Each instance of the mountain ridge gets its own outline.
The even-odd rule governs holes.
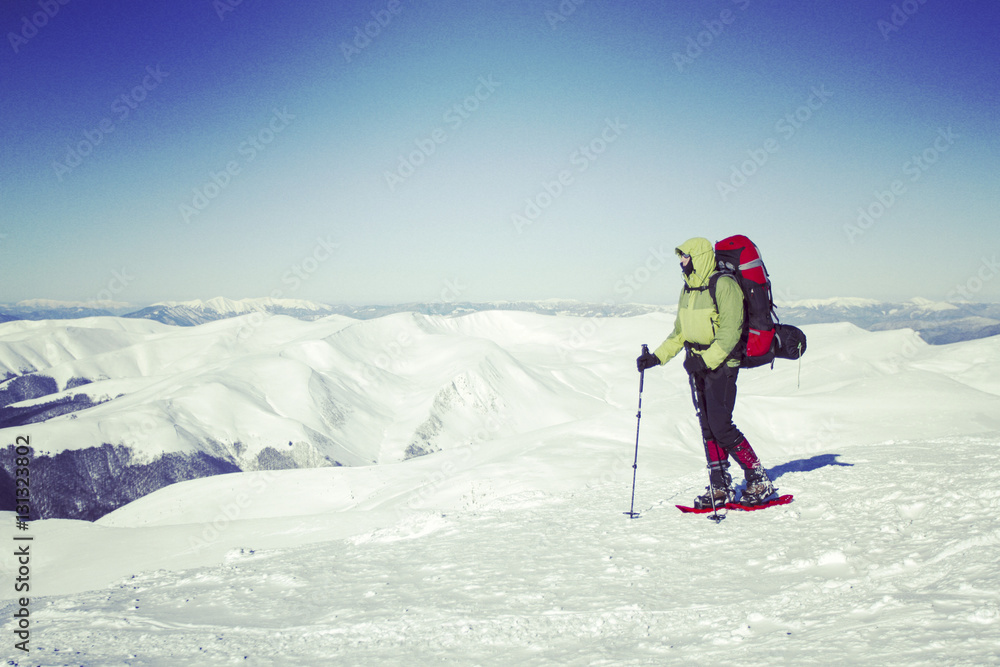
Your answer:
[[[0,322],[16,320],[79,319],[86,317],[115,315],[132,319],[146,319],[174,326],[194,326],[245,315],[283,315],[307,322],[337,315],[359,320],[373,319],[399,313],[412,312],[428,315],[456,316],[489,310],[520,311],[540,314],[583,317],[628,317],[656,313],[676,313],[676,306],[637,303],[595,302],[566,299],[472,302],[447,301],[405,303],[392,305],[334,305],[299,299],[276,299],[268,297],[237,299],[215,297],[207,300],[163,301],[133,311],[120,302],[107,302],[100,308],[88,308],[86,302],[22,301],[16,307],[0,306]],[[868,330],[911,328],[932,344],[945,344],[1000,334],[1000,304],[980,302],[944,302],[915,297],[902,302],[885,301],[860,297],[830,297],[776,302],[776,312],[781,320],[790,324],[826,323],[844,321]]]

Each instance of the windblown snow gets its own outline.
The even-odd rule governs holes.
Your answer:
[[[107,377],[77,389],[123,396],[84,411],[5,431],[6,440],[28,431],[36,448],[54,451],[117,433],[152,452],[209,437],[220,443],[307,442],[346,466],[236,473],[173,484],[92,522],[51,519],[31,523],[30,655],[14,649],[14,564],[5,557],[0,633],[11,665],[439,664],[472,665],[907,664],[1000,664],[1000,462],[1000,337],[929,347],[911,330],[867,332],[848,324],[808,325],[809,349],[803,360],[741,372],[736,417],[790,505],[749,513],[732,512],[719,524],[673,509],[703,491],[707,476],[684,369],[676,362],[646,372],[636,450],[638,383],[634,362],[642,342],[657,346],[673,323],[669,314],[597,319],[486,311],[454,318],[403,314],[362,321],[335,316],[313,322],[245,316],[187,328],[116,318],[0,324],[7,369],[46,368],[62,387],[73,377]],[[14,516],[0,514],[1,535],[12,545]],[[636,519],[628,519],[634,471]]]

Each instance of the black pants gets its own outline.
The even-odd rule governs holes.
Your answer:
[[[700,424],[705,441],[714,441],[728,453],[745,439],[743,435],[733,422],[733,412],[736,402],[738,367],[730,368],[724,363],[717,369],[692,376],[693,396],[700,420]]]

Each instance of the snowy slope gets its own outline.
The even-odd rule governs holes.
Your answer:
[[[194,526],[73,531],[74,526],[38,526],[49,551],[75,548],[89,557],[80,574],[99,573],[125,552],[132,569],[96,592],[34,599],[34,664],[60,664],[56,650],[86,664],[227,664],[247,656],[252,664],[555,664],[705,664],[724,660],[750,664],[993,664],[1000,611],[993,554],[1000,539],[995,492],[984,499],[975,492],[977,482],[999,482],[995,469],[985,478],[959,461],[1000,443],[996,438],[912,442],[877,448],[850,448],[835,461],[812,458],[788,462],[772,471],[783,489],[798,496],[792,507],[730,517],[721,526],[673,511],[670,504],[693,494],[702,480],[700,471],[674,476],[644,474],[637,489],[642,517],[632,521],[620,515],[629,489],[620,483],[597,483],[576,492],[520,494],[499,501],[468,496],[464,507],[443,512],[411,511],[394,519],[363,512],[220,523],[227,544],[214,565],[179,570],[161,561]],[[912,496],[913,487],[941,495],[935,504]],[[955,457],[935,459],[944,450]]]
[[[312,521],[249,521],[226,528],[233,545],[216,565],[186,569],[138,568],[98,591],[35,599],[32,664],[61,664],[64,655],[82,664],[297,664],[673,665],[727,663],[754,665],[890,664],[895,665],[995,664],[1000,607],[994,554],[1000,539],[997,493],[976,494],[976,483],[1000,481],[995,467],[986,478],[960,461],[1000,444],[1000,440],[963,438],[846,449],[836,462],[808,459],[786,462],[775,473],[782,488],[798,496],[790,507],[730,517],[720,525],[674,511],[670,504],[693,494],[701,481],[701,473],[643,475],[637,490],[642,516],[632,521],[621,514],[628,486],[601,482],[575,492],[522,494],[483,503],[470,497],[465,507],[444,512],[410,512],[392,525],[343,537],[360,514],[348,512],[340,523],[319,515]],[[149,548],[168,547],[181,533],[180,527],[145,529],[130,542],[96,526],[94,535],[72,539],[77,547],[97,546],[93,556],[114,556],[129,547],[137,562],[147,562]],[[304,525],[325,534],[327,541],[302,545]],[[912,496],[915,487],[940,495],[938,502]],[[118,550],[99,547],[115,539]],[[957,456],[936,458],[942,450]]]
[[[68,321],[56,320],[28,321],[22,320],[5,323],[0,327],[0,374],[9,376],[49,369],[78,360],[118,351],[146,340],[153,339],[172,329],[156,322],[110,317],[93,317]],[[62,380],[60,387],[72,376],[67,373],[59,375],[48,371],[49,376]]]
[[[1000,576],[994,556],[1000,539],[1000,338],[931,347],[909,330],[872,333],[844,324],[806,326],[810,347],[800,369],[791,361],[742,373],[737,417],[783,492],[796,494],[791,506],[731,515],[719,525],[672,509],[702,491],[706,475],[685,378],[678,362],[646,372],[635,497],[640,519],[628,520],[636,426],[637,378],[633,363],[641,342],[657,345],[670,325],[669,316],[593,320],[508,313],[480,313],[460,318],[397,317],[371,321],[384,329],[342,327],[330,335],[372,352],[394,343],[416,354],[387,356],[382,368],[354,367],[356,384],[390,391],[418,427],[429,405],[463,406],[438,452],[403,460],[411,429],[382,437],[383,465],[237,473],[173,484],[93,522],[50,520],[33,523],[32,664],[358,664],[749,664],[998,664]],[[308,333],[277,356],[323,371],[341,360]],[[404,403],[416,377],[439,389],[418,406]],[[1,631],[9,637],[14,606],[0,611]],[[0,522],[9,545],[13,518],[6,512]]]

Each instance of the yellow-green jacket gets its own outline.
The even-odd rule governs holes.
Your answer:
[[[707,349],[694,349],[695,353],[702,354],[706,365],[713,370],[725,362],[730,366],[739,366],[739,359],[728,359],[741,338],[744,313],[742,291],[734,278],[724,275],[717,280],[716,289],[717,309],[708,288],[712,274],[716,273],[716,260],[712,243],[705,238],[694,238],[687,241],[676,249],[678,255],[689,254],[695,270],[684,278],[689,288],[705,287],[702,291],[683,289],[679,298],[678,311],[673,331],[654,352],[663,365],[683,350],[686,342],[692,343],[699,347],[708,346]]]

